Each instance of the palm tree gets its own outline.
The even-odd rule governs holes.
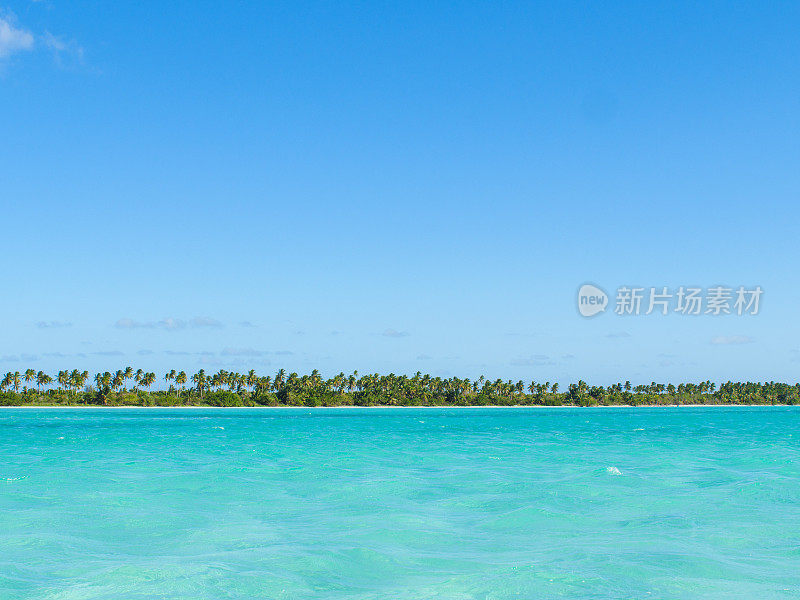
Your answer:
[[[181,391],[187,380],[187,376],[185,372],[181,371],[175,375],[175,381]]]
[[[192,381],[195,385],[198,392],[202,398],[207,384],[207,380],[204,369],[202,369],[192,376]]]
[[[68,385],[71,389],[75,395],[80,387],[80,378],[81,374],[77,369],[73,369],[68,376]]]
[[[149,372],[143,374],[140,381],[141,385],[149,390],[149,387],[155,382],[156,378],[155,373]]]
[[[234,391],[234,389],[238,389],[241,385],[241,375],[235,372],[231,372],[226,375],[225,379],[225,383],[227,384],[230,391]]]
[[[255,389],[256,394],[259,395],[270,391],[272,386],[272,380],[270,376],[256,378]]]
[[[111,379],[111,375],[108,371],[104,373],[97,373],[94,379],[96,386],[104,405],[108,404],[107,398],[107,394],[110,389]]]
[[[141,369],[137,369],[133,377],[135,383],[134,387],[134,391],[138,391],[138,386],[141,382],[143,376],[144,376],[145,372]]]
[[[118,369],[113,376],[111,380],[111,389],[114,391],[123,386],[125,378],[124,376],[124,372]]]
[[[58,384],[61,389],[65,389],[67,385],[68,377],[68,372],[65,370],[63,370],[58,372],[57,376],[57,380]]]
[[[41,387],[48,385],[52,382],[52,378],[50,377],[42,371],[39,371],[36,375],[37,392],[41,395]]]
[[[294,390],[297,385],[299,377],[296,372],[291,372],[286,381],[286,385],[290,390]]]
[[[170,381],[175,380],[176,376],[176,372],[173,368],[170,372],[166,373],[164,377],[166,386],[169,389],[171,386],[169,384]]]
[[[245,383],[248,390],[255,387],[258,378],[254,370],[252,368],[248,373],[245,379]]]
[[[21,383],[21,376],[19,372],[17,371],[12,374],[11,383],[12,387],[13,387],[15,392],[18,394]]]
[[[280,391],[283,387],[286,375],[285,369],[280,369],[275,376],[274,383],[274,387],[276,391]]]
[[[30,382],[35,379],[36,372],[32,369],[28,368],[24,373],[24,380],[26,384]],[[25,392],[27,392],[28,386],[26,385],[24,389]]]
[[[123,382],[128,379],[132,378],[134,374],[134,372],[131,366],[127,366],[123,372],[122,371]]]
[[[88,371],[79,372],[76,368],[70,374],[68,379],[68,383],[70,387],[74,388],[73,394],[77,395],[78,391],[85,386],[85,384],[88,379],[89,375]]]

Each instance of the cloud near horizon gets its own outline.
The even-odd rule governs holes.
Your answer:
[[[0,356],[0,363],[7,362],[33,362],[38,361],[39,357],[35,355],[27,354],[23,354],[19,355],[8,355]]]
[[[72,322],[52,321],[38,321],[35,326],[40,329],[63,328],[72,327]]]
[[[187,321],[182,319],[168,317],[158,321],[138,321],[128,318],[119,318],[114,325],[118,329],[162,329],[170,331],[184,330],[188,327],[195,328],[221,328],[225,326],[219,320],[208,317],[197,316]]]
[[[267,352],[259,351],[252,348],[225,348],[220,352],[221,356],[238,356],[255,357],[259,357],[263,356],[267,354]]]
[[[711,339],[711,344],[718,345],[732,345],[747,344],[752,343],[756,340],[749,336],[737,335],[731,336],[717,336]]]
[[[196,364],[209,367],[247,367],[251,368],[255,366],[269,366],[272,364],[268,359],[251,357],[237,357],[227,361],[218,358],[210,357],[200,357]]]
[[[539,354],[526,358],[520,358],[509,361],[512,366],[524,366],[528,367],[535,366],[549,366],[554,364],[548,355]]]
[[[406,337],[410,335],[407,331],[399,331],[390,328],[385,330],[382,334],[383,337],[398,338]]]

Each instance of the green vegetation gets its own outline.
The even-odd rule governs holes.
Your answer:
[[[273,376],[259,376],[254,371],[244,374],[224,371],[208,374],[202,369],[189,377],[185,372],[172,370],[164,375],[165,390],[150,391],[156,380],[156,373],[127,369],[96,374],[90,384],[88,371],[60,371],[55,379],[41,371],[8,372],[0,382],[0,406],[35,405],[166,406],[477,406],[485,405],[522,406],[561,406],[728,404],[800,404],[800,384],[768,383],[724,383],[718,387],[710,381],[698,383],[632,385],[628,382],[605,386],[590,386],[582,380],[560,392],[558,383],[488,380],[482,376],[476,380],[454,378],[444,379],[417,372],[414,376],[341,374],[325,380],[316,369],[309,375],[287,374],[282,368]]]

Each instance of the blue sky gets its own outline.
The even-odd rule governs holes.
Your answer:
[[[637,3],[275,3],[144,2],[122,3],[0,0],[0,174],[3,293],[0,297],[0,370],[81,368],[216,369],[389,372],[595,382],[754,379],[795,381],[800,362],[797,310],[800,288],[796,272],[800,179],[800,7],[795,3],[679,3],[658,7]],[[765,290],[759,316],[578,316],[575,292],[587,280],[613,293],[618,286],[759,285]]]

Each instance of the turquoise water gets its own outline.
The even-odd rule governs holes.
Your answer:
[[[0,409],[0,599],[93,599],[488,599],[611,598],[760,599],[800,597],[800,408],[735,408],[487,409]]]

